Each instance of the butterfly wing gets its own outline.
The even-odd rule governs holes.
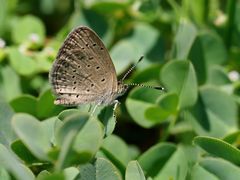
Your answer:
[[[59,51],[55,61],[49,75],[50,82],[52,86],[53,91],[57,97],[55,104],[61,104],[70,105],[92,103],[100,103],[110,94],[117,91],[117,78],[115,68],[113,64],[110,56],[107,50],[102,42],[95,32],[88,28],[83,26],[80,26],[72,31],[67,37]]]

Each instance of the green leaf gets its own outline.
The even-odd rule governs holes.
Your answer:
[[[238,144],[238,141],[240,137],[240,132],[238,129],[238,131],[228,134],[223,138],[224,141],[230,144]]]
[[[42,93],[38,99],[37,106],[37,116],[38,118],[43,119],[49,117],[58,115],[64,108],[63,106],[58,106],[54,105],[54,98],[52,94],[51,90],[48,90],[43,93]]]
[[[173,179],[186,180],[186,178],[189,168],[188,156],[187,152],[183,151],[186,149],[183,149],[180,145],[171,157],[158,174],[154,179],[158,180],[167,179]]]
[[[44,42],[45,34],[45,29],[43,24],[41,20],[38,18],[31,15],[27,15],[23,17],[18,19],[14,25],[12,33],[12,37],[15,43],[19,44],[31,40],[31,35],[35,35],[37,36],[37,40],[36,42],[37,44],[41,44]],[[27,27],[29,28],[26,28]]]
[[[136,73],[132,78],[132,82],[139,83],[148,82],[150,81],[159,82],[159,76],[158,78],[161,68],[161,66],[159,65],[152,65],[152,66],[145,68],[141,71],[137,72]]]
[[[2,97],[8,101],[9,101],[13,99],[22,93],[21,90],[20,79],[19,77],[13,69],[9,66],[4,66],[6,67],[1,67],[0,76],[1,76],[0,85],[0,90],[4,97]],[[10,82],[9,77],[11,77],[11,81]]]
[[[146,172],[148,176],[152,176],[153,177],[158,175],[158,174],[167,162],[175,152],[177,149],[175,145],[168,143],[160,143],[162,144],[157,144],[153,146],[141,155],[138,159],[139,162],[144,171]]]
[[[221,39],[215,34],[211,32],[202,32],[201,34],[200,32],[194,43],[190,52],[189,57],[189,58],[192,62],[195,68],[198,80],[198,83],[201,84],[205,83],[206,79],[207,79],[208,75],[209,68],[215,65],[220,65],[225,62],[227,58],[227,54],[226,49]]]
[[[203,86],[200,90],[200,95],[198,101],[194,107],[189,111],[184,112],[184,118],[189,121],[192,125],[195,131],[200,135],[205,135],[217,137],[222,137],[236,129],[237,125],[237,107],[236,103],[232,97],[216,88],[208,86]]]
[[[9,50],[9,57],[10,63],[12,67],[15,71],[21,75],[25,76],[29,76],[34,74],[38,72],[38,67],[36,62],[32,57],[25,55],[24,54],[20,52],[20,50],[14,47],[11,47]]]
[[[114,114],[112,106],[107,106],[102,109],[98,115],[98,119],[103,123],[104,127],[105,136],[107,136],[111,135],[114,130],[116,123],[116,117],[114,117]]]
[[[22,141],[18,140],[14,141],[11,145],[11,148],[14,152],[16,154],[26,163],[28,164],[39,163],[39,162],[35,156],[31,153],[23,143]]]
[[[34,116],[36,116],[36,109],[37,99],[34,97],[30,95],[23,95],[21,96],[20,96],[14,99],[10,102],[11,107],[13,108],[15,112],[21,112],[30,114]]]
[[[93,158],[96,153],[99,149],[102,143],[104,134],[103,132],[102,125],[98,120],[94,118],[90,118],[86,124],[83,128],[77,135],[74,141],[73,147],[74,148],[72,149],[78,153],[80,157],[85,155],[86,157],[83,162],[84,164],[84,161],[87,162]]]
[[[218,180],[220,179],[213,174],[207,170],[203,167],[198,164],[197,164],[195,165],[194,165],[189,176],[190,176],[190,179],[195,180],[200,180],[204,179],[213,180]]]
[[[77,109],[69,109],[65,110],[60,113],[59,112],[58,118],[62,121],[63,121],[71,115],[76,113],[80,113],[81,112]]]
[[[48,151],[50,151],[52,147],[52,139],[54,135],[54,132],[53,132],[55,124],[57,120],[57,118],[53,118],[46,120],[42,122],[39,121],[34,117],[28,114],[20,113],[13,116],[12,123],[14,129],[16,133],[22,141],[26,147],[30,150],[32,154],[42,160],[50,160],[48,156],[47,155]]]
[[[209,75],[207,81],[207,83],[217,86],[225,85],[230,84],[231,84],[231,82],[229,78],[228,79],[228,75],[226,71],[225,73],[225,69],[219,66],[214,66],[209,69]]]
[[[125,180],[146,180],[146,179],[142,170],[138,162],[136,161],[133,161],[129,162],[127,167],[125,176]]]
[[[94,164],[89,164],[91,163],[84,164],[79,167],[80,171],[80,173],[78,177],[79,178],[82,180],[95,180],[97,179],[102,180],[100,179],[107,180],[121,180],[122,178],[122,177],[119,173],[117,168],[109,161],[107,159],[101,158],[96,158]]]
[[[95,180],[96,178],[96,170],[94,166],[95,165],[93,165],[89,163],[85,164],[81,166],[80,166],[79,170],[80,172],[79,176],[80,176],[82,180]]]
[[[199,162],[199,165],[195,166],[193,169],[192,173],[192,177],[196,177],[197,180],[204,179],[218,180],[221,179],[226,180],[224,179],[230,180],[234,180],[237,178],[235,177],[240,177],[240,172],[239,167],[234,165],[229,162],[222,159],[206,158]]]
[[[121,139],[117,136],[115,135],[111,135],[104,139],[101,149],[102,148],[104,148],[106,150],[119,161],[126,166],[130,159],[129,153],[129,150],[126,143]]]
[[[16,139],[16,136],[11,125],[11,119],[14,114],[13,110],[11,108],[7,102],[5,102],[4,98],[3,98],[0,93],[0,143],[4,144],[4,145],[8,146],[10,145],[12,141]]]
[[[0,145],[0,156],[1,166],[2,166],[12,174],[16,179],[23,180],[32,180],[34,179],[34,175],[33,174],[29,169],[19,162],[13,154],[9,152],[7,148],[5,148],[1,143]]]
[[[128,41],[131,43],[135,50],[138,55],[146,54],[148,52],[154,47],[155,43],[157,43],[159,32],[152,26],[148,24],[142,23],[136,23],[134,27],[133,32],[129,38],[127,38],[127,42]],[[135,59],[140,57],[135,57],[134,61],[135,60],[136,60],[138,59]]]
[[[97,158],[96,163],[95,161],[96,175],[96,179],[113,180],[121,180],[122,178],[115,166],[109,161],[103,158]]]
[[[220,157],[233,163],[237,165],[240,165],[240,152],[238,149],[231,145],[219,139],[211,137],[210,137],[199,136],[194,138],[194,142],[197,146],[198,145],[209,153],[215,156]]]
[[[95,3],[87,3],[87,5],[91,7],[93,9],[99,12],[104,14],[105,13],[114,13],[125,9],[125,7],[126,9],[128,4],[126,0],[125,2],[123,1],[103,1],[97,2],[99,1],[92,1]]]
[[[163,66],[161,73],[161,78],[165,88],[166,88],[166,91],[177,93],[179,97],[179,107],[182,109],[188,107],[189,107],[195,104],[197,100],[197,82],[196,78],[195,71],[192,65],[189,61],[171,61]]]
[[[75,167],[72,167],[64,169],[64,174],[65,180],[74,180],[77,176],[79,174],[79,170]]]
[[[139,57],[139,56],[135,50],[134,48],[135,48],[129,41],[125,40],[122,40],[118,42],[111,48],[110,53],[114,64],[116,69],[117,74],[123,73],[127,68],[131,62],[137,58]]]
[[[175,94],[171,93],[167,93],[165,94],[164,94],[159,98],[158,103],[157,105],[151,107],[146,110],[145,115],[147,118],[148,119],[153,121],[157,123],[161,122],[165,120],[171,115],[175,114],[177,111],[178,100],[178,96]]]
[[[173,58],[178,59],[185,59],[187,58],[191,48],[197,35],[197,30],[193,23],[184,20],[182,21],[181,21],[177,31],[176,34],[174,42],[173,51]]]
[[[60,170],[71,165],[73,163],[77,161],[80,162],[86,159],[86,157],[84,156],[80,158],[77,153],[72,151],[72,146],[76,137],[79,132],[86,124],[90,117],[86,114],[79,113],[75,113],[65,118],[63,123],[58,127],[56,135],[57,141],[57,145],[61,148],[59,156],[56,165],[56,170]],[[89,154],[86,154],[88,158],[89,158]]]
[[[158,98],[161,94],[159,91],[153,89],[135,88],[134,88],[128,96],[126,103],[127,109],[129,113],[135,122],[141,126],[147,128],[149,128],[156,124],[157,123],[147,118],[146,114],[145,114],[147,109],[150,108],[155,105]]]
[[[124,72],[124,70],[126,70],[130,63],[135,62],[137,61],[142,54],[146,54],[151,51],[154,46],[157,42],[159,36],[158,31],[151,26],[147,24],[141,23],[137,23],[139,24],[135,24],[133,31],[130,37],[120,41],[114,45],[110,52],[112,58],[118,74]],[[145,60],[137,67],[147,67],[145,66],[148,62],[149,65],[149,62]]]
[[[5,168],[0,167],[0,179],[9,180],[11,180],[11,176],[10,175],[7,171],[8,170],[3,169]]]

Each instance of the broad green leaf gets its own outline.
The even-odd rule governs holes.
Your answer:
[[[161,122],[167,119],[170,115],[174,115],[177,111],[178,100],[178,96],[176,94],[170,93],[165,93],[167,94],[163,94],[158,100],[158,104],[147,109],[145,113],[145,114],[148,119],[153,121],[157,123]]]
[[[69,29],[65,29],[67,30],[63,35],[64,39],[66,35],[74,28],[80,25],[84,25],[89,27],[94,30],[104,43],[107,48],[112,42],[114,33],[114,29],[108,22],[108,20],[104,14],[101,14],[91,9],[87,9],[79,8],[79,9],[75,11],[70,19],[69,25]]]
[[[66,110],[65,110],[60,113],[59,112],[58,118],[62,121],[63,121],[68,117],[73,114],[78,113],[79,113],[81,112],[77,109],[68,109]]]
[[[101,149],[102,148],[103,148],[109,152],[119,160],[122,164],[127,165],[128,161],[129,163],[130,158],[127,145],[122,139],[115,135],[111,135],[104,139]]]
[[[217,86],[219,86],[229,84],[231,83],[230,79],[228,77],[227,72],[225,72],[225,71],[222,67],[218,66],[214,66],[209,69],[209,75],[207,81],[207,83]]]
[[[102,125],[98,120],[94,118],[89,118],[85,126],[83,128],[77,135],[73,143],[73,150],[76,151],[79,155],[80,156],[85,157],[84,161],[87,162],[93,158],[96,153],[99,149],[102,143],[104,134],[103,131]]]
[[[192,62],[195,68],[197,76],[198,82],[199,84],[203,84],[207,80],[209,68],[215,65],[220,65],[226,61],[227,55],[226,49],[221,39],[215,34],[211,32],[201,32],[197,37],[193,45],[189,55],[189,58]]]
[[[16,73],[10,66],[5,66],[7,67],[0,67],[1,68],[0,75],[0,93],[2,93],[4,99],[8,101],[9,101],[20,95],[22,93],[21,90],[20,79],[18,75]],[[11,80],[9,80],[9,77],[11,77]]]
[[[70,167],[65,169],[64,170],[64,174],[65,180],[74,180],[77,176],[79,174],[79,170],[75,167]]]
[[[159,32],[154,27],[149,25],[150,24],[139,23],[137,24],[135,24],[133,31],[133,32],[130,37],[127,38],[127,42],[128,41],[131,43],[135,50],[138,55],[138,56],[144,54],[145,54],[150,51],[153,46],[154,48],[154,46],[158,39]],[[138,60],[137,59],[135,59],[140,57],[135,57],[134,60]]]
[[[31,36],[35,35],[36,37],[36,44],[42,44],[44,40],[45,36],[45,29],[43,24],[40,19],[31,15],[27,15],[23,17],[18,19],[14,25],[12,33],[12,37],[15,43],[21,43],[32,40],[31,39]],[[26,28],[27,27],[29,28]]]
[[[195,165],[194,165],[189,176],[189,179],[192,180],[200,180],[204,179],[213,180],[219,180],[219,178],[207,170],[203,167],[198,164],[197,164]]]
[[[153,177],[157,176],[160,172],[164,166],[175,152],[176,152],[177,149],[175,145],[168,143],[160,143],[162,144],[157,144],[153,146],[141,155],[138,159],[139,162],[142,168],[147,175]]]
[[[161,68],[161,66],[159,65],[153,65],[151,66],[146,68],[141,71],[137,72],[136,73],[132,78],[132,82],[137,83],[149,82],[150,81],[159,82],[159,76],[158,78]]]
[[[158,180],[167,179],[174,179],[185,180],[188,172],[188,167],[189,165],[186,152],[184,150],[181,146],[179,146],[171,157],[166,163],[159,173],[158,174],[154,179]]]
[[[220,157],[229,161],[237,165],[240,165],[240,151],[236,148],[228,143],[225,142],[219,139],[211,137],[197,136],[199,137],[194,138],[194,143],[202,148],[209,153],[215,156]]]
[[[0,143],[5,145],[8,146],[10,145],[12,141],[16,139],[16,136],[13,129],[11,125],[11,119],[14,114],[13,110],[12,109],[9,105],[4,99],[0,93]]]
[[[79,156],[76,152],[72,151],[72,146],[77,135],[83,128],[86,124],[90,117],[86,114],[79,113],[75,113],[65,118],[63,123],[58,127],[56,135],[57,140],[57,144],[60,148],[61,147],[59,156],[56,165],[56,170],[60,170],[71,165],[75,162],[80,162],[85,160],[87,155],[87,158],[89,158],[89,152],[85,152],[88,153],[80,158]]]
[[[59,172],[61,173],[56,173],[50,174],[52,173],[47,174],[49,173],[40,174],[40,176],[36,179],[39,180],[66,180],[66,179],[63,172]]]
[[[173,53],[173,58],[176,59],[185,59],[187,58],[193,43],[197,35],[197,28],[192,23],[185,20],[182,20],[179,25],[178,30],[177,30],[174,42]]]
[[[125,70],[126,70],[130,63],[135,62],[138,60],[141,55],[146,54],[152,50],[152,49],[157,42],[158,38],[158,34],[157,30],[147,24],[140,23],[135,25],[133,30],[131,34],[131,36],[120,41],[114,45],[110,52],[112,58],[115,66],[116,68],[117,73],[121,73]],[[138,67],[144,66],[145,67],[144,65],[149,64],[149,61],[144,60]]]
[[[89,163],[85,164],[84,164],[79,167],[80,173],[76,179],[79,178],[82,180],[109,180],[121,180],[122,178],[117,169],[111,162],[106,159],[102,158],[96,158],[95,162],[92,164]]]
[[[115,166],[109,161],[103,158],[97,158],[97,159],[94,165],[95,165],[96,171],[96,179],[103,180],[101,179],[108,180],[121,180],[122,178]]]
[[[34,117],[28,114],[20,113],[15,115],[14,115],[12,119],[12,124],[14,129],[16,133],[27,148],[30,150],[33,155],[41,159],[42,160],[49,160],[49,158],[47,155],[48,151],[50,151],[52,147],[51,144],[53,141],[54,131],[53,133],[54,128],[57,118],[54,118],[48,119],[42,122],[39,121]]]
[[[221,179],[226,180],[224,179],[230,180],[234,180],[237,178],[235,177],[240,177],[240,172],[239,167],[234,165],[227,161],[222,159],[206,158],[199,162],[199,166],[200,166],[210,175],[209,178],[210,176],[213,180],[213,176],[212,175],[214,175],[214,177],[217,177],[217,179]],[[209,176],[205,176],[200,179],[207,177]]]
[[[167,91],[176,93],[179,97],[179,105],[180,109],[183,109],[191,106],[195,104],[197,100],[197,82],[194,68],[190,61],[171,61],[163,66],[161,73],[161,76],[162,82]]]
[[[224,141],[230,144],[234,144],[232,145],[237,144],[238,145],[239,140],[240,136],[240,132],[238,129],[238,131],[228,134],[223,138]]]
[[[39,162],[36,157],[32,154],[22,142],[23,141],[17,140],[15,141],[11,144],[11,148],[16,155],[21,158],[24,162],[28,164],[39,163]]]
[[[115,65],[117,74],[123,73],[127,68],[133,60],[137,59],[139,56],[135,50],[135,47],[129,41],[125,40],[122,40],[118,42],[111,48],[110,52],[114,65]]]
[[[42,179],[46,178],[52,174],[48,171],[46,170],[44,170],[40,172],[37,176],[36,180],[44,180]]]
[[[10,103],[11,106],[15,112],[21,112],[30,114],[34,116],[36,116],[36,108],[37,100],[34,96],[28,95],[24,95],[20,96],[12,100]]]
[[[90,3],[87,3],[87,6],[89,6],[93,9],[99,12],[104,14],[105,13],[114,13],[125,9],[125,7],[126,9],[128,4],[127,1],[95,1],[94,3],[90,1],[85,1]]]
[[[7,170],[1,167],[0,168],[0,179],[7,180],[11,180],[11,176],[10,175],[7,171]]]
[[[54,105],[54,98],[52,94],[51,90],[48,90],[43,93],[42,93],[38,99],[37,106],[37,117],[41,119],[43,119],[51,116],[55,116],[59,114],[64,108],[63,106],[58,106]]]
[[[96,180],[96,170],[93,164],[88,163],[83,165],[82,164],[79,168],[79,172],[80,170],[79,178],[80,176],[82,180]]]
[[[134,88],[128,96],[126,103],[127,109],[129,113],[135,122],[141,126],[147,128],[149,128],[156,124],[157,123],[148,119],[147,120],[146,111],[147,109],[155,105],[158,98],[161,94],[162,93],[157,90],[151,89],[138,88]]]
[[[20,52],[20,50],[15,47],[11,47],[9,50],[9,57],[10,63],[12,67],[15,71],[21,75],[25,76],[29,76],[34,74],[38,72],[38,67],[36,62],[32,57],[25,55],[24,54]]]
[[[19,162],[19,161],[15,156],[15,155],[11,153],[8,149],[1,144],[0,145],[0,156],[1,166],[3,167],[10,172],[16,179],[23,180],[34,180],[34,176],[30,169],[29,169]]]
[[[200,135],[205,135],[217,137],[222,137],[231,132],[235,130],[237,125],[237,106],[233,98],[229,95],[221,91],[216,88],[208,86],[205,86],[200,89],[200,95],[198,101],[194,107],[189,111],[184,112],[183,118],[189,121],[192,125],[195,131]]]
[[[125,180],[146,180],[145,176],[144,175],[143,171],[140,166],[138,162],[136,161],[131,161],[127,166],[125,177]]]
[[[114,113],[117,113],[113,111],[113,107],[111,106],[107,106],[102,109],[98,115],[98,119],[101,121],[104,126],[104,132],[105,136],[107,136],[111,135],[114,130],[116,123],[116,117],[114,117]]]

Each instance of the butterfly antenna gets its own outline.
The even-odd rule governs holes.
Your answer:
[[[127,84],[127,86],[136,86],[141,87],[154,89],[164,91],[164,88],[160,86],[152,86],[140,84],[134,83],[129,83],[131,84]]]
[[[129,74],[130,73],[131,73],[133,69],[135,69],[136,66],[143,60],[144,56],[142,55],[139,59],[137,63],[132,66],[125,74],[121,80],[123,83],[123,81]]]

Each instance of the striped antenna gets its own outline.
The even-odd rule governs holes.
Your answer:
[[[152,86],[140,84],[135,83],[132,83],[128,84],[125,85],[129,86],[135,86],[147,88],[155,89],[164,91],[164,88],[160,86]],[[121,80],[122,83],[124,79],[131,73],[133,69],[135,69],[138,64],[139,63],[143,60],[144,56],[142,55],[139,59],[137,63],[132,66],[126,73]]]
[[[135,69],[139,62],[141,62],[144,57],[143,54],[139,59],[137,63],[132,66],[125,74],[121,80],[123,83],[123,81],[129,74],[130,73],[131,73],[133,69]]]
[[[160,86],[152,86],[140,84],[135,83],[132,83],[128,84],[125,85],[129,86],[135,86],[147,88],[155,89],[164,91],[164,88]]]

